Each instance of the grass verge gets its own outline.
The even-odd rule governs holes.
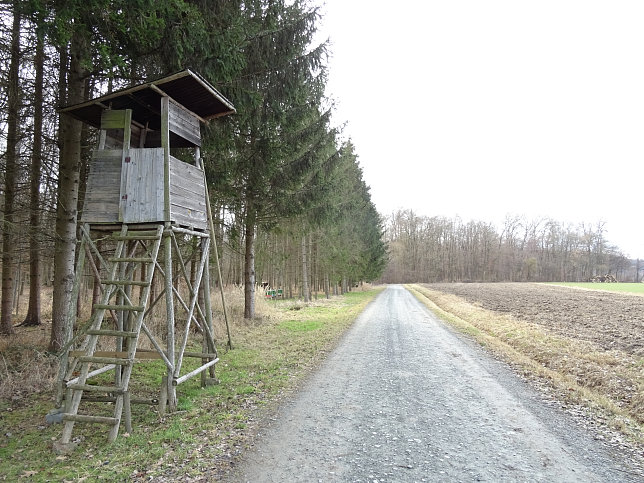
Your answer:
[[[132,406],[133,431],[129,436],[121,425],[121,435],[114,443],[108,444],[106,427],[77,424],[73,432],[80,444],[70,455],[56,455],[52,450],[52,443],[61,437],[62,425],[45,425],[44,416],[53,406],[52,390],[20,394],[0,399],[0,481],[84,481],[165,480],[196,478],[205,475],[209,478],[224,474],[253,435],[264,414],[299,383],[336,343],[344,332],[380,290],[354,291],[340,297],[304,304],[287,300],[259,301],[262,317],[250,322],[232,321],[234,351],[221,352],[217,369],[218,385],[201,388],[197,376],[178,387],[178,411],[160,419],[154,406]],[[154,395],[164,369],[156,362],[135,365],[133,396]],[[0,385],[7,383],[9,375],[18,378],[10,363],[0,370]],[[5,346],[3,353],[8,355],[14,349]],[[48,360],[43,365],[54,366],[54,360]]]
[[[542,327],[517,320],[511,316],[480,308],[456,296],[433,290],[420,285],[409,285],[405,287],[433,312],[458,330],[471,336],[482,345],[518,369],[524,376],[544,381],[556,392],[558,397],[588,409],[596,419],[627,436],[630,440],[640,444],[644,443],[644,361],[619,351],[605,351],[585,341],[552,334]]]

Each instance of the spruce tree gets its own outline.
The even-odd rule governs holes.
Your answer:
[[[5,158],[4,214],[2,244],[3,248],[2,259],[2,296],[0,316],[0,333],[8,335],[14,333],[12,319],[15,260],[16,245],[15,241],[16,203],[16,193],[18,177],[18,147],[19,109],[21,101],[19,79],[21,16],[15,1],[14,3],[11,48],[11,56],[9,68],[7,88],[7,146]]]
[[[43,126],[44,68],[45,49],[42,14],[38,12],[35,17],[36,29],[36,50],[34,60],[35,79],[34,84],[33,146],[30,171],[30,193],[29,226],[30,231],[29,246],[29,300],[27,316],[20,326],[34,326],[41,325],[41,236],[40,232],[41,228],[40,204],[41,200],[40,192],[42,163]]]
[[[282,0],[266,1],[257,0],[243,3],[245,40],[243,45],[244,65],[240,75],[231,85],[228,91],[236,106],[238,114],[231,119],[229,129],[236,133],[234,147],[208,160],[217,197],[230,208],[243,222],[244,252],[245,318],[254,317],[255,275],[255,241],[257,227],[269,229],[279,220],[302,213],[315,198],[315,176],[320,167],[319,149],[332,138],[328,124],[328,114],[321,111],[324,89],[326,44],[311,47],[319,15],[317,8],[311,8],[305,0],[291,2]]]

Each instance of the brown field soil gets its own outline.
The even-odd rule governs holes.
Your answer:
[[[426,284],[410,286],[421,298],[429,301],[428,306],[456,328],[473,337],[493,353],[510,364],[535,385],[579,414],[592,415],[593,424],[619,431],[637,444],[639,456],[643,456],[644,434],[644,296],[533,283],[455,283],[451,284]]]
[[[597,290],[582,290],[573,288],[533,283],[454,283],[452,284],[426,284],[428,288],[455,295],[464,299],[474,305],[493,311],[508,314],[519,320],[542,326],[559,335],[589,342],[603,350],[617,350],[639,358],[644,358],[644,297]]]

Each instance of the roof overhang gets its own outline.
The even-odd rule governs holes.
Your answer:
[[[100,129],[102,111],[106,109],[132,109],[132,120],[143,126],[147,126],[151,129],[159,129],[161,120],[160,105],[161,97],[167,96],[196,115],[203,122],[212,119],[228,115],[236,112],[233,104],[220,93],[209,83],[199,75],[187,69],[163,78],[111,93],[86,102],[65,107],[59,111]]]

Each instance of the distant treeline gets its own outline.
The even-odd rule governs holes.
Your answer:
[[[596,275],[611,274],[621,281],[640,281],[638,262],[630,260],[604,237],[604,222],[573,225],[545,218],[531,220],[518,216],[508,216],[500,229],[490,222],[472,221],[465,222],[458,217],[452,218],[419,216],[410,210],[398,210],[386,220],[386,233],[391,259],[382,280],[389,283],[415,282],[498,281],[585,281]]]

